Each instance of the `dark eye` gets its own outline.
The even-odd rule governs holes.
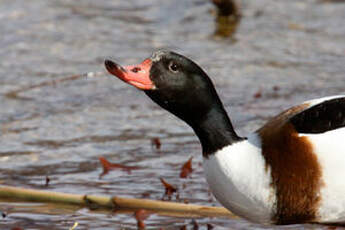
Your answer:
[[[172,61],[169,63],[168,69],[169,67],[169,70],[175,73],[178,72],[178,65]]]

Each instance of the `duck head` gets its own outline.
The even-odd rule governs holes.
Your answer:
[[[140,64],[123,67],[109,60],[105,60],[105,66],[110,73],[129,84],[134,86],[143,91],[155,102],[159,105],[184,121],[193,128],[201,143],[203,150],[203,155],[206,157],[220,149],[232,143],[242,140],[234,131],[230,120],[217,94],[213,84],[205,72],[195,63],[191,60],[179,54],[169,51],[157,51],[149,58],[145,60]]]
[[[189,123],[196,122],[197,118],[201,117],[206,114],[214,106],[221,103],[210,79],[204,71],[195,63],[191,60],[179,54],[169,51],[156,51],[151,57],[146,59],[140,65],[132,65],[123,67],[110,60],[105,60],[105,66],[110,73],[129,84],[134,86],[139,89],[144,91],[151,99],[165,109]]]

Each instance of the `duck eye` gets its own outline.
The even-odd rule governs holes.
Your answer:
[[[178,65],[175,63],[171,61],[169,64],[169,66],[168,66],[170,71],[174,72],[174,73],[178,72]]]

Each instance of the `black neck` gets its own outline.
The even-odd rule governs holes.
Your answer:
[[[177,92],[166,90],[160,90],[144,91],[149,97],[163,108],[167,110],[184,121],[193,128],[201,143],[203,151],[203,156],[207,158],[208,156],[225,147],[243,139],[236,134],[229,118],[214,88],[212,83],[207,76],[204,76],[204,80],[202,83],[206,82],[206,86],[197,90],[191,86],[189,91],[187,90]]]
[[[226,146],[234,143],[243,139],[244,138],[239,137],[234,130],[230,120],[227,114],[222,105],[216,107],[211,109],[206,115],[198,119],[186,121],[193,129],[198,137],[201,143],[203,151],[203,156],[207,158],[212,154]]]

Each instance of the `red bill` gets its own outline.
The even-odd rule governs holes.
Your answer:
[[[138,88],[142,90],[151,90],[156,88],[154,84],[150,78],[150,69],[152,65],[152,61],[149,59],[145,59],[141,64],[135,65],[131,65],[123,67],[116,63],[110,60],[105,60],[105,66],[108,71],[108,72],[117,77],[123,81]]]

